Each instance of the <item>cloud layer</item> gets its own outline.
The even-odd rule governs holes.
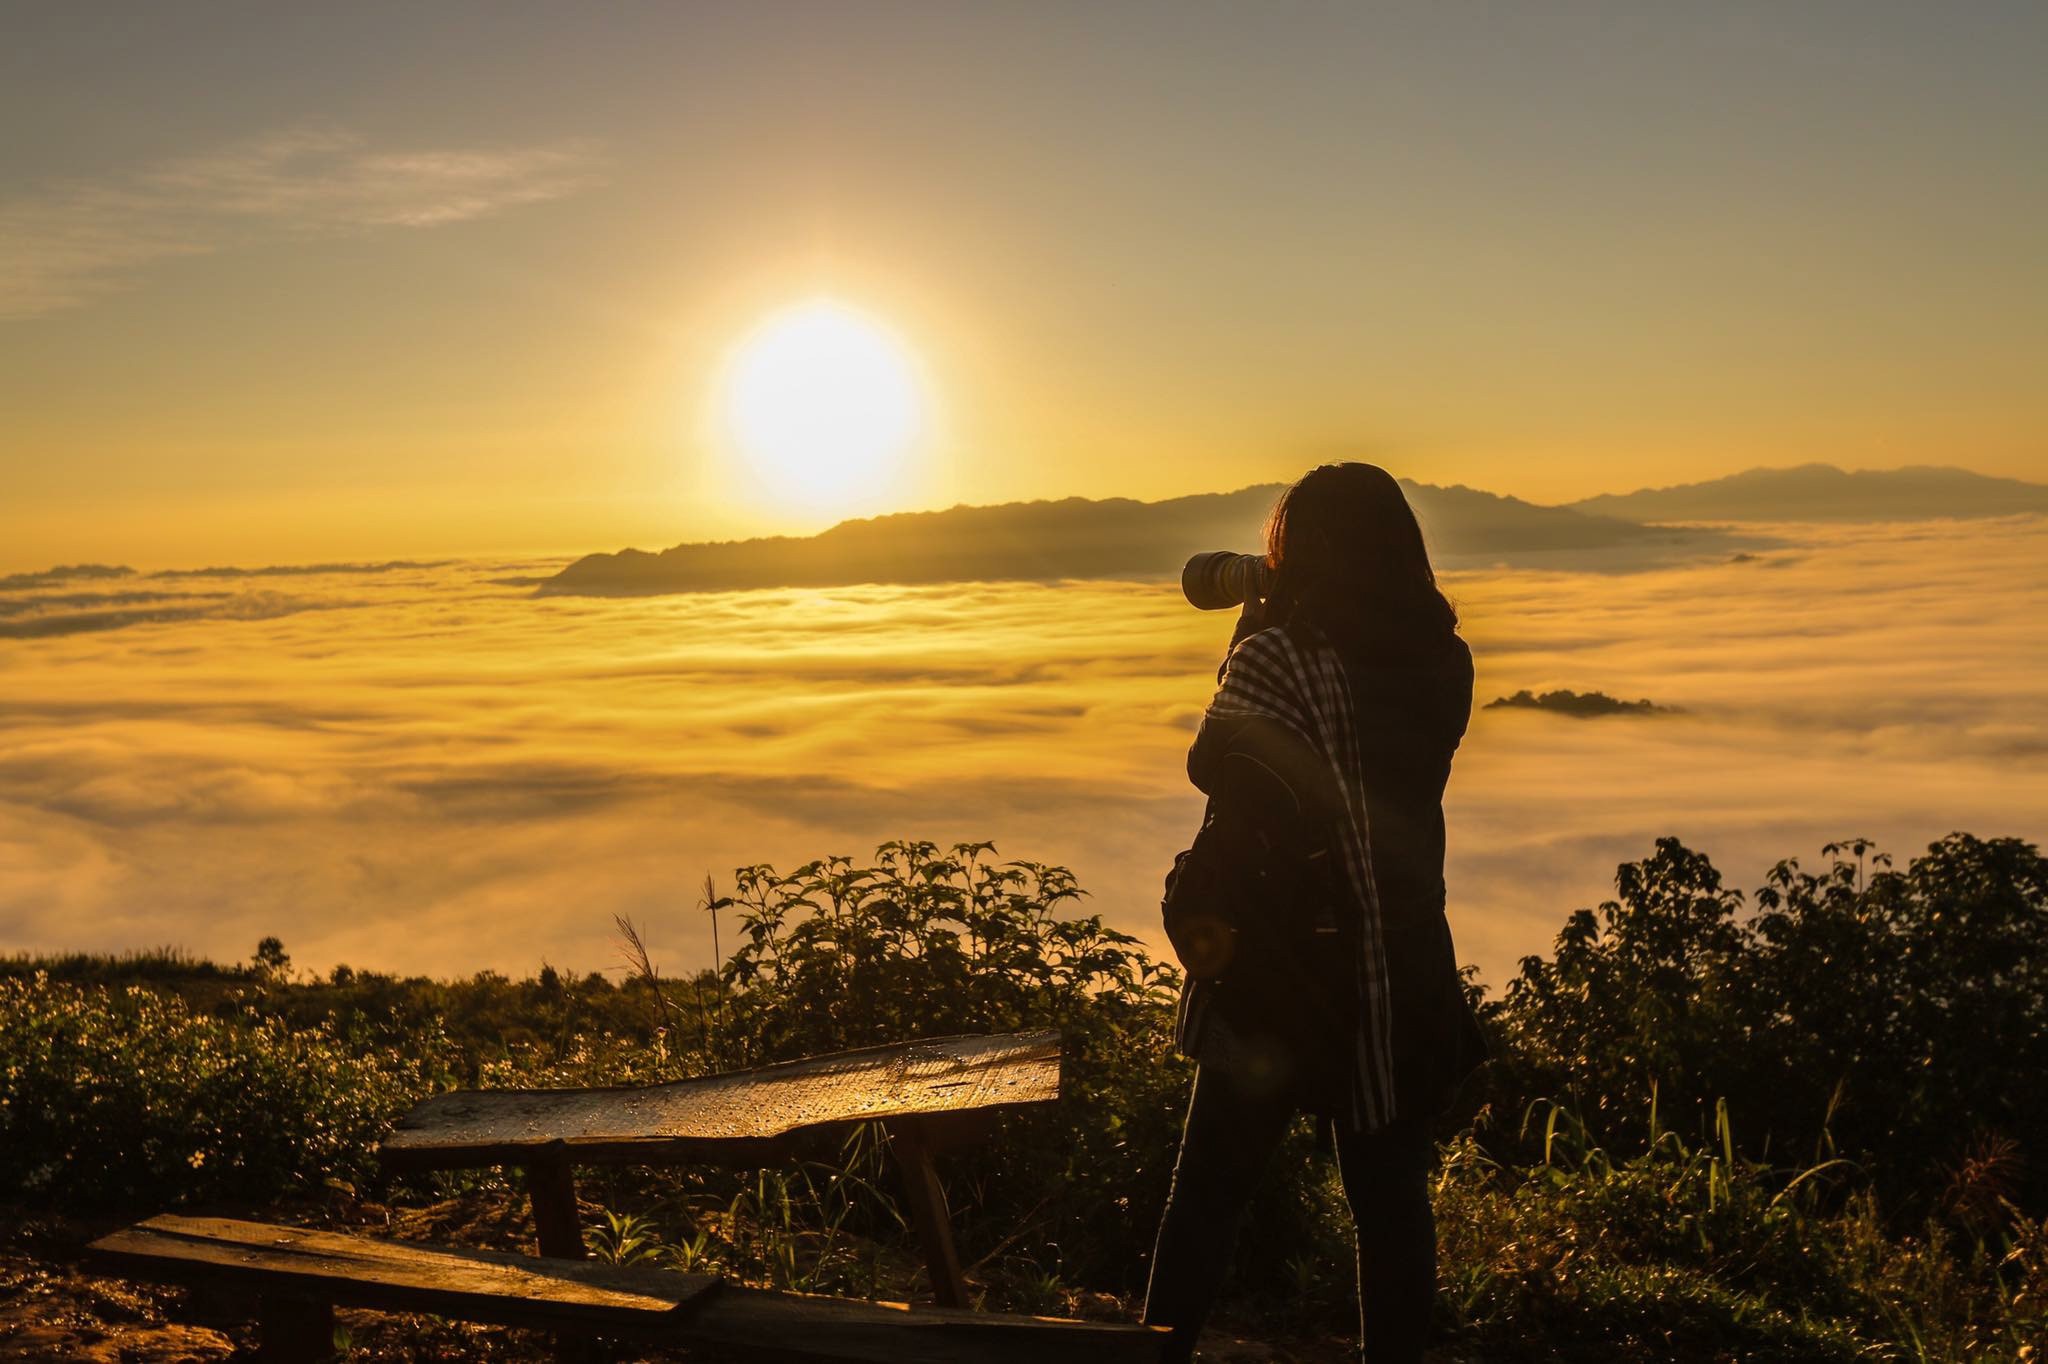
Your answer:
[[[104,609],[183,613],[125,627],[11,639],[0,650],[0,949],[125,948],[171,943],[234,958],[275,932],[302,963],[448,972],[612,965],[611,914],[644,920],[669,970],[708,962],[708,927],[689,905],[705,871],[866,850],[884,838],[996,839],[1004,854],[1072,864],[1113,923],[1152,936],[1159,877],[1200,813],[1181,766],[1229,621],[1186,609],[1171,586],[1111,582],[784,590],[634,599],[534,598],[520,585],[552,564],[373,565],[290,577],[46,581],[0,594],[0,625]],[[1959,526],[1774,528],[1801,547],[1740,562],[1626,575],[1498,570],[1450,575],[1479,664],[1479,697],[1567,688],[1658,698],[1684,713],[1592,723],[1527,709],[1478,710],[1450,789],[1452,905],[1462,953],[1499,983],[1522,954],[1544,949],[1567,912],[1606,894],[1614,865],[1673,833],[1710,852],[1739,885],[1833,837],[1867,833],[1903,854],[1951,830],[2048,836],[2048,522],[2017,518]],[[63,598],[148,592],[129,605]]]
[[[61,182],[0,202],[0,319],[31,317],[80,305],[125,283],[142,267],[167,258],[209,253],[256,240],[446,225],[573,193],[594,183],[593,151],[587,144],[565,141],[518,148],[393,150],[377,148],[345,131],[301,129],[159,163],[99,180]]]

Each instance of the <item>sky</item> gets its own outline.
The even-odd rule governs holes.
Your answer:
[[[1228,629],[1159,582],[902,584],[627,599],[536,597],[542,578],[585,552],[813,531],[848,517],[1031,498],[1167,497],[1277,483],[1332,457],[1548,503],[1815,460],[1875,469],[1924,462],[2048,483],[2048,8],[2036,3],[959,4],[1,3],[0,200],[0,951],[178,947],[232,959],[276,933],[304,965],[449,972],[615,965],[612,914],[633,913],[680,967],[708,960],[691,902],[703,876],[913,838],[995,840],[1005,854],[1071,865],[1112,925],[1151,934],[1161,874],[1200,813],[1181,764]],[[2048,830],[2044,517],[1769,526],[1601,572],[1502,559],[1449,563],[1483,703],[1453,773],[1449,881],[1461,953],[1497,985],[1660,835],[1682,836],[1750,889],[1774,861],[1865,834],[1903,857],[1954,829],[2040,840]],[[1598,690],[1675,709],[1591,720],[1483,705],[1522,688]],[[180,575],[217,565],[327,565],[319,572]]]
[[[2029,478],[2048,472],[2048,256],[2039,246],[2048,211],[2048,10],[2035,3],[1154,5],[628,4],[80,5],[9,0],[0,12],[0,125],[33,132],[0,144],[0,572],[85,560],[165,567],[472,554],[542,555],[816,528],[850,514],[1072,494],[1153,498],[1281,479],[1334,454],[1374,458],[1406,476],[1554,501],[1813,458],[1872,468],[1928,461]],[[824,295],[880,320],[914,360],[926,417],[900,471],[822,503],[769,495],[745,478],[710,412],[733,347],[778,308]]]

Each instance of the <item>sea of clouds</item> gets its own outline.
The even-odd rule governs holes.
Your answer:
[[[1157,582],[879,586],[620,599],[533,596],[554,562],[463,562],[186,575],[38,574],[0,580],[0,951],[119,950],[167,945],[234,960],[274,933],[301,964],[440,973],[614,968],[613,915],[640,920],[665,971],[709,965],[709,923],[693,907],[706,872],[869,850],[882,839],[995,840],[1004,855],[1072,865],[1110,923],[1156,940],[1158,878],[1201,814],[1181,762],[1231,627]],[[1953,829],[2042,840],[2048,825],[2048,520],[1770,527],[1784,549],[1626,575],[1496,569],[1448,576],[1479,665],[1478,700],[1563,687],[1650,699],[1677,712],[1582,718],[1522,709],[1477,709],[1449,793],[1451,908],[1461,951],[1496,987],[1576,909],[1607,894],[1615,867],[1668,833],[1710,853],[1735,884],[1754,888],[1770,864],[1845,836],[1872,836],[1902,858]]]

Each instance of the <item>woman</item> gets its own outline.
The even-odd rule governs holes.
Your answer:
[[[1428,1126],[1483,1055],[1481,1039],[1463,992],[1444,912],[1442,793],[1471,708],[1472,665],[1452,608],[1436,585],[1418,524],[1394,478],[1371,464],[1317,467],[1283,494],[1267,527],[1268,599],[1249,605],[1188,758],[1190,778],[1211,798],[1204,836],[1239,829],[1224,845],[1259,863],[1239,915],[1230,965],[1190,979],[1182,1001],[1180,1046],[1199,1063],[1173,1183],[1154,1256],[1144,1319],[1173,1328],[1173,1358],[1187,1359],[1223,1277],[1248,1193],[1299,1111],[1328,1123],[1356,1229],[1363,1346],[1370,1364],[1421,1360],[1435,1287],[1435,1236],[1427,1183],[1434,1152]]]

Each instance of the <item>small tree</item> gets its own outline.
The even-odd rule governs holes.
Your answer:
[[[1750,976],[1758,1009],[1755,1054],[1763,1063],[1752,1103],[1781,1132],[1821,1135],[1869,1165],[1896,1206],[1925,1209],[1940,1191],[1942,1178],[1978,1161],[1977,1152],[2012,1147],[2030,1208],[2048,1208],[2048,1100],[2038,1079],[2048,1066],[2048,860],[2023,840],[1953,833],[1898,872],[1863,840],[1828,845],[1829,869],[1817,876],[1780,862],[1758,895]]]
[[[1663,838],[1650,858],[1617,868],[1617,899],[1574,913],[1556,940],[1554,959],[1527,957],[1506,992],[1506,1012],[1528,1088],[1565,1091],[1602,1132],[1617,1133],[1629,1122],[1646,1125],[1654,1096],[1662,1123],[1710,1131],[1731,1058],[1740,1054],[1745,1029],[1738,978],[1746,938],[1734,919],[1742,893],[1726,889],[1709,859],[1672,838]]]
[[[254,966],[258,973],[269,979],[282,980],[288,977],[291,959],[284,949],[280,939],[275,936],[266,936],[260,940],[252,958]]]

